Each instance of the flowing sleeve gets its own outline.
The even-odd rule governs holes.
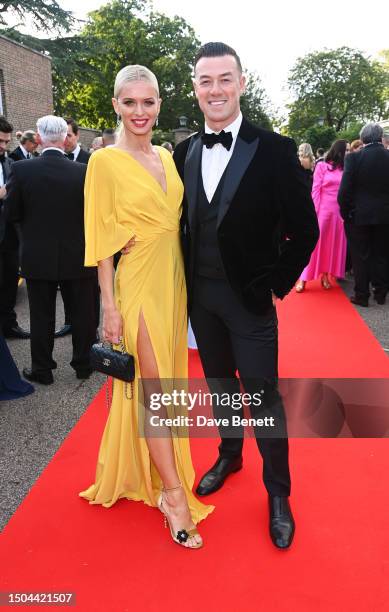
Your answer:
[[[98,262],[108,258],[121,250],[134,234],[130,229],[118,221],[115,205],[115,190],[114,179],[105,158],[97,152],[92,155],[88,164],[85,182],[85,207],[84,211],[85,233],[85,266],[97,266]]]

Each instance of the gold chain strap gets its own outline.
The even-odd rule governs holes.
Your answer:
[[[107,375],[106,386],[106,403],[107,409],[109,412],[112,401],[113,391],[114,379],[112,376],[112,390],[111,399],[109,396],[109,378]],[[134,393],[133,380],[129,383],[125,382],[125,395],[126,399],[131,400],[134,398]],[[123,336],[120,336],[118,346],[122,353],[123,354],[127,352],[123,341]],[[128,386],[130,386],[130,396],[128,393]],[[109,343],[113,349],[113,344]]]
[[[109,382],[109,378],[107,375],[106,380],[106,386],[105,384],[106,392],[106,403],[107,411],[109,411],[112,403],[113,389],[114,382],[114,378],[112,378],[112,392],[110,397]],[[134,384],[132,380],[130,383],[125,382],[125,395],[126,399],[131,400],[134,398],[134,388],[133,386]],[[128,392],[128,387],[130,387],[130,395]]]

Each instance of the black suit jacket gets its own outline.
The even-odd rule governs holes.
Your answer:
[[[20,147],[21,146],[17,146],[9,155],[9,159],[10,158],[14,161],[21,161],[26,160],[26,158],[23,153]]]
[[[357,225],[384,224],[389,224],[389,150],[379,143],[372,143],[355,153],[349,154],[345,159],[344,171],[338,194],[338,200],[342,217],[346,221],[350,221]]]
[[[22,275],[28,279],[63,280],[91,276],[95,274],[94,269],[84,267],[85,240],[84,235],[84,183],[87,165],[74,163],[64,157],[60,151],[50,150],[44,152],[40,157],[12,164],[7,195],[5,199],[6,215],[9,220],[20,222],[22,238]]]
[[[76,162],[85,164],[87,165],[89,161],[91,154],[88,152],[82,149],[81,148],[79,154],[77,157]]]
[[[5,215],[4,199],[0,201],[0,252],[4,252],[17,250],[19,246],[19,240],[17,230],[13,223],[6,222]],[[3,167],[4,183],[7,184],[11,170],[12,161],[8,158],[4,158],[2,166]]]
[[[306,178],[297,157],[295,143],[290,139],[259,128],[243,119],[232,156],[227,167],[221,195],[217,227],[218,244],[227,277],[236,294],[249,311],[259,314],[268,311],[272,303],[271,290],[281,299],[290,291],[308,261],[319,236],[317,220]],[[189,302],[194,273],[195,257],[197,188],[201,169],[202,147],[201,135],[197,134],[177,145],[174,155],[176,165],[185,187],[182,222],[183,243],[186,266]]]

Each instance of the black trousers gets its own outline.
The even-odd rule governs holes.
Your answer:
[[[60,289],[64,305],[64,313],[65,317],[64,324],[67,325],[72,325],[71,308],[72,310],[71,301],[71,293],[66,282],[67,281],[60,281],[59,284]],[[94,306],[95,327],[96,331],[98,329],[100,320],[100,294],[98,282],[96,273],[95,281],[94,286],[95,295],[94,300],[95,308]]]
[[[17,319],[15,308],[19,276],[19,254],[18,249],[0,252],[0,325],[5,334],[8,330],[16,325]]]
[[[370,294],[370,281],[374,288],[374,293],[379,296],[385,296],[388,290],[388,255],[389,225],[355,225],[352,223],[345,223],[345,231],[350,249],[353,266],[355,285],[355,296],[364,299],[368,299]]]
[[[56,312],[56,301],[58,281],[27,279],[27,284],[30,313],[31,339],[31,367],[34,372],[40,372],[55,369],[57,365],[52,356],[54,344],[55,318]],[[60,281],[65,288],[69,299],[69,306],[71,310],[73,355],[70,364],[75,370],[89,367],[89,353],[96,336],[96,332],[94,312],[95,306],[95,293],[94,288],[95,278],[91,277]]]
[[[246,393],[254,394],[265,390],[264,401],[259,409],[250,406],[252,417],[272,415],[277,423],[278,434],[283,431],[282,437],[265,437],[264,432],[255,430],[256,439],[263,461],[263,480],[269,495],[289,496],[291,487],[288,459],[288,443],[283,405],[277,390],[278,334],[277,317],[275,307],[265,316],[257,316],[246,310],[235,295],[227,281],[202,277],[196,277],[194,285],[193,302],[190,317],[205,375],[212,393],[220,390],[231,394],[240,392],[240,385],[236,374],[237,370]],[[242,454],[244,429],[235,426],[220,428],[221,442],[219,449],[220,456],[233,458]],[[228,416],[224,407],[214,408],[215,417]],[[232,410],[233,414],[243,416],[243,410]],[[270,431],[270,436],[275,434]]]

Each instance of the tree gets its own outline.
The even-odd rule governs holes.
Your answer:
[[[385,114],[385,100],[384,89],[388,73],[383,64],[364,57],[359,51],[344,47],[333,50],[327,50],[311,53],[298,60],[290,72],[288,83],[291,91],[295,97],[295,101],[290,105],[289,130],[293,135],[300,135],[310,127],[321,124],[332,127],[338,132],[352,122],[379,119]]]
[[[360,132],[364,124],[363,122],[354,122],[349,124],[346,128],[337,133],[337,138],[344,139],[351,143],[354,140],[359,139]]]
[[[7,17],[14,16],[21,20],[21,26],[25,23],[26,18],[30,18],[35,26],[39,29],[47,32],[51,30],[61,31],[62,30],[68,32],[75,23],[75,20],[71,12],[63,9],[56,0],[6,0],[0,3],[0,26],[7,26]]]
[[[4,31],[4,35],[52,57],[54,106],[56,114],[74,116],[82,125],[98,128],[115,125],[116,119],[111,102],[115,75],[123,66],[134,63],[145,65],[155,73],[160,85],[160,94],[163,101],[159,118],[160,129],[167,133],[178,126],[178,118],[183,115],[188,118],[188,124],[194,131],[202,125],[203,119],[194,94],[192,82],[193,59],[200,44],[193,29],[180,17],[171,18],[153,11],[148,0],[114,0],[90,14],[87,22],[77,35],[43,39],[21,33],[14,27]],[[248,74],[246,94],[242,97],[242,107],[246,116],[255,123],[271,129],[271,124],[267,111],[269,105],[264,91],[256,74]]]
[[[72,112],[82,124],[98,128],[108,125],[114,125],[116,120],[111,103],[115,75],[124,66],[130,64],[139,64],[146,65],[155,73],[160,84],[160,94],[163,101],[159,120],[162,127],[166,130],[178,127],[178,116],[183,115],[188,117],[190,125],[197,127],[200,117],[192,90],[191,76],[192,68],[191,63],[199,43],[192,28],[180,17],[171,18],[152,11],[145,0],[114,0],[91,14],[79,37],[81,43],[75,54],[80,66],[88,65],[88,69],[66,83],[65,90],[56,100],[56,109],[63,114]]]
[[[241,106],[242,112],[248,120],[255,124],[267,129],[272,129],[272,123],[269,117],[269,103],[265,91],[262,86],[259,78],[256,73],[248,73],[246,80],[246,89],[244,94],[241,99]]]
[[[306,130],[302,137],[301,142],[306,142],[310,144],[314,152],[316,152],[318,148],[323,148],[324,150],[328,150],[333,142],[338,137],[334,128],[330,126],[312,126]]]

